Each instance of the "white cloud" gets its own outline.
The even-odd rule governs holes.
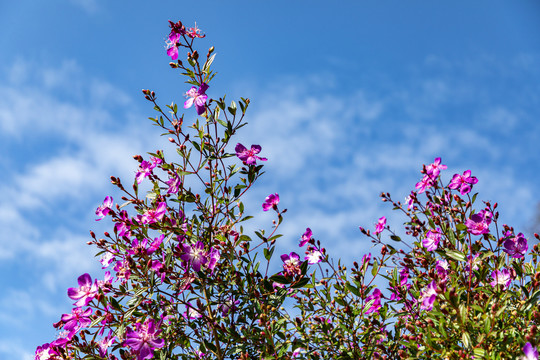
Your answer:
[[[99,9],[99,5],[98,0],[70,0],[70,2],[77,6],[81,7],[81,8],[89,14],[95,14]]]

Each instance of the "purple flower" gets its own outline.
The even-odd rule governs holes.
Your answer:
[[[491,222],[492,215],[489,211],[483,210],[475,214],[471,215],[470,219],[467,219],[465,224],[469,232],[474,235],[477,235],[489,233],[489,225]]]
[[[428,175],[432,175],[433,177],[437,177],[439,174],[441,169],[442,170],[447,169],[447,166],[441,164],[441,158],[439,157],[434,160],[434,163],[430,164],[431,165],[426,166],[426,171]]]
[[[141,217],[141,220],[143,224],[151,224],[161,220],[163,217],[166,211],[166,203],[164,202],[160,202],[155,210],[154,209],[150,209],[145,212]]]
[[[179,44],[180,36],[186,34],[185,28],[180,21],[176,23],[169,21],[169,26],[171,27],[171,31],[166,42],[167,46],[167,55],[171,57],[172,60],[178,60],[178,47],[177,42]]]
[[[294,252],[289,253],[291,254],[285,254],[281,255],[281,260],[283,261],[283,265],[284,271],[287,275],[293,276],[296,274],[300,274],[300,264],[301,266],[300,258],[298,254]]]
[[[110,330],[107,336],[102,339],[98,341],[99,351],[99,355],[104,358],[107,358],[107,350],[114,342],[116,338],[117,337],[113,336],[113,332],[114,331]]]
[[[265,161],[268,159],[257,156],[256,154],[260,153],[262,147],[258,145],[252,145],[249,151],[245,146],[240,143],[238,143],[235,148],[236,154],[239,159],[248,165],[256,165],[256,160]]]
[[[405,200],[408,205],[408,210],[411,210],[413,208],[415,199],[416,198],[416,194],[412,191],[411,190],[411,194],[405,198]]]
[[[220,258],[220,253],[218,249],[212,248],[210,251],[209,256],[209,260],[207,266],[207,267],[210,271],[212,273],[218,262]]]
[[[420,308],[424,310],[431,311],[433,307],[433,304],[436,298],[437,293],[436,288],[436,282],[433,280],[428,286],[428,287],[423,290],[420,297],[419,302],[421,302]]]
[[[34,360],[44,360],[55,359],[57,355],[59,355],[49,343],[46,343],[36,348]]]
[[[190,90],[185,93],[185,96],[189,98],[184,102],[184,108],[187,109],[191,107],[194,103],[198,116],[204,113],[206,109],[206,102],[208,97],[205,93],[209,86],[205,83],[202,83],[198,90],[194,85]]]
[[[87,306],[94,298],[98,292],[98,288],[96,284],[92,283],[92,279],[88,273],[85,273],[78,278],[79,288],[68,288],[68,296],[74,300],[78,300],[73,304],[79,307],[83,306]]]
[[[262,205],[263,211],[267,211],[271,209],[272,208],[277,209],[277,205],[279,204],[280,199],[278,194],[276,192],[275,194],[271,194],[267,196],[263,204]]]
[[[307,263],[312,265],[318,263],[322,261],[322,253],[318,250],[314,248],[306,255],[305,260],[309,262]]]
[[[519,233],[517,236],[507,239],[503,244],[505,252],[509,254],[513,258],[523,258],[528,249],[527,241],[522,233]]]
[[[64,324],[64,329],[66,330],[75,332],[79,330],[80,328],[88,326],[93,321],[89,318],[93,310],[89,308],[85,310],[81,308],[73,308],[71,314],[63,314],[61,319]]]
[[[375,230],[375,234],[380,234],[384,229],[386,225],[386,219],[384,215],[383,217],[379,218],[378,222],[376,224]]]
[[[111,209],[113,202],[113,198],[109,196],[107,196],[104,200],[103,204],[101,205],[97,208],[95,214],[99,217],[95,220],[98,221],[104,218],[112,209]]]
[[[421,181],[417,183],[415,187],[418,191],[419,194],[425,192],[426,189],[433,186],[435,184],[435,180],[434,179],[431,175],[427,174],[425,174]]]
[[[530,342],[527,342],[523,348],[524,356],[519,359],[524,360],[538,360],[538,352],[537,348],[532,346]]]
[[[450,182],[451,183],[447,186],[451,189],[458,189],[463,196],[471,191],[471,185],[478,183],[478,179],[471,175],[471,170],[466,170],[463,175],[455,174]]]
[[[364,314],[369,314],[373,312],[378,312],[381,306],[381,291],[377,288],[375,288],[371,295],[367,297],[365,301],[367,303],[373,300],[373,302],[370,307]]]
[[[442,281],[446,281],[447,279],[448,272],[449,266],[448,261],[445,259],[441,260],[437,260],[435,269],[436,269],[437,272]]]
[[[174,177],[171,177],[167,182],[168,186],[169,184],[169,188],[166,194],[177,193],[179,192],[179,188],[182,183],[180,179],[177,174],[174,174]]]
[[[369,264],[370,261],[372,256],[370,252],[369,254],[364,254],[361,261],[361,266],[359,266],[363,268],[365,264]]]
[[[423,246],[429,251],[433,251],[436,250],[441,239],[441,235],[439,227],[435,230],[429,230],[426,234],[426,236],[422,241]]]
[[[184,254],[180,256],[182,260],[188,262],[193,268],[197,272],[201,270],[201,266],[208,263],[208,258],[206,253],[204,250],[204,244],[199,240],[195,245],[191,246],[192,245],[183,245]]]
[[[306,230],[304,234],[302,236],[300,242],[299,247],[302,247],[311,240],[312,236],[312,232],[310,228],[306,228]]]
[[[153,356],[154,349],[164,347],[164,340],[156,338],[162,330],[156,330],[153,319],[147,319],[144,324],[139,323],[135,324],[136,328],[133,331],[130,327],[126,332],[125,344],[131,347],[133,351],[137,356],[137,360],[151,359]]]
[[[494,280],[489,284],[493,287],[495,287],[498,285],[503,285],[503,290],[506,290],[509,286],[512,280],[511,275],[508,269],[502,269],[501,271],[497,270],[493,271],[491,275]]]

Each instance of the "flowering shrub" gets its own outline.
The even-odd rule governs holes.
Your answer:
[[[105,272],[102,280],[83,273],[67,294],[76,306],[53,325],[58,329],[58,338],[37,348],[35,359],[42,359],[392,359],[501,359],[516,358],[537,359],[540,283],[539,248],[510,226],[498,224],[497,204],[486,202],[479,206],[471,192],[478,181],[469,170],[453,176],[446,185],[442,176],[447,167],[439,158],[422,169],[422,177],[404,203],[394,201],[386,192],[381,197],[408,218],[403,233],[394,232],[383,215],[372,229],[359,228],[379,249],[379,256],[368,254],[348,269],[339,262],[335,264],[309,228],[298,239],[303,256],[294,251],[280,255],[282,270],[275,274],[269,272],[285,211],[279,209],[279,194],[271,194],[262,202],[262,210],[275,212],[276,218],[270,231],[256,231],[254,239],[244,233],[242,223],[249,219],[241,199],[263,172],[262,146],[234,144],[233,137],[246,123],[244,119],[250,100],[242,98],[227,105],[224,98],[212,98],[207,94],[213,77],[214,47],[209,49],[203,62],[193,42],[204,36],[196,26],[187,30],[181,22],[171,22],[166,51],[172,68],[181,72],[189,86],[184,107],[195,121],[187,127],[175,103],[162,110],[153,91],[143,90],[144,97],[153,104],[157,114],[151,121],[162,129],[177,153],[171,158],[158,149],[146,159],[136,154],[139,167],[129,187],[117,177],[110,178],[123,194],[119,205],[108,195],[96,211],[97,221],[109,217],[114,224],[112,233],[105,232],[102,239],[90,232]],[[182,50],[187,52],[186,63],[178,59]]]

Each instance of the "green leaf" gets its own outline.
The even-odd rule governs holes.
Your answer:
[[[269,280],[280,284],[290,284],[290,280],[285,277],[286,276],[276,274],[270,277]]]
[[[455,260],[465,262],[466,260],[466,256],[460,252],[453,250],[447,250],[446,253],[447,256]]]
[[[273,246],[269,249],[265,248],[263,249],[264,255],[265,259],[266,258],[269,262],[271,258],[275,249],[275,246]]]
[[[355,295],[359,297],[361,296],[359,291],[358,288],[348,282],[346,283],[345,284],[346,288]]]
[[[398,242],[402,241],[400,237],[396,235],[391,235],[390,238],[395,241]]]

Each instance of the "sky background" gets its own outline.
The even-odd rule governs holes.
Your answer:
[[[281,251],[294,251],[301,234],[309,226],[333,256],[349,263],[370,251],[370,243],[361,236],[357,226],[372,228],[379,217],[386,215],[390,226],[398,229],[402,219],[378,199],[382,190],[401,201],[420,179],[420,168],[440,156],[448,167],[443,176],[448,182],[454,173],[470,169],[478,179],[478,198],[500,203],[501,223],[508,223],[531,238],[540,196],[540,5],[539,1],[338,1],[206,1],[202,2],[160,1],[50,0],[46,2],[20,0],[0,2],[0,227],[0,360],[30,359],[37,346],[56,338],[52,324],[72,308],[65,289],[76,286],[77,277],[86,272],[97,278],[104,276],[93,249],[86,245],[90,228],[99,233],[113,228],[109,221],[95,222],[95,209],[106,195],[118,195],[108,179],[112,174],[130,182],[138,165],[131,156],[169,147],[147,118],[155,114],[140,92],[142,88],[156,90],[160,104],[183,103],[187,85],[169,65],[164,46],[169,20],[181,20],[190,27],[195,21],[208,37],[198,42],[201,55],[213,44],[217,54],[213,67],[219,72],[207,93],[210,97],[251,98],[248,123],[237,140],[247,145],[260,144],[268,160],[265,175],[244,200],[250,212],[257,217],[251,226],[270,228],[271,217],[259,207],[268,193],[280,193],[280,208],[289,208],[282,230]],[[195,110],[189,109],[185,119],[194,118]]]

